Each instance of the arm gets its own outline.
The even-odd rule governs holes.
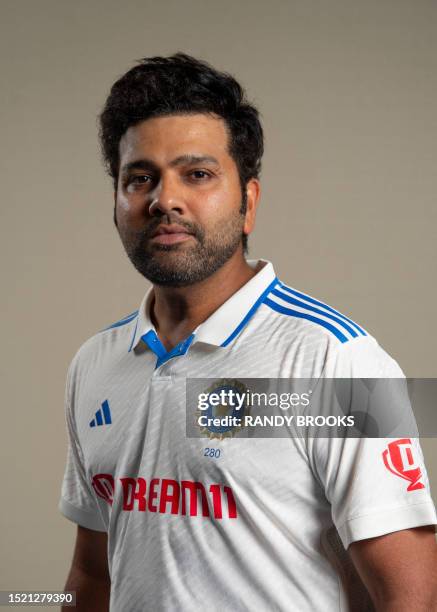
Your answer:
[[[354,542],[349,546],[349,552],[356,567],[363,581],[368,589],[378,612],[429,612],[437,610],[437,545],[433,527],[419,527],[403,530],[377,537]]]
[[[77,535],[72,564],[64,590],[76,591],[76,612],[108,612],[109,608],[110,590],[111,585],[108,567],[107,554],[107,533],[91,530],[78,525]],[[63,606],[61,610],[67,612],[71,608]]]

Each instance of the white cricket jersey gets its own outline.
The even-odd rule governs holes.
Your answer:
[[[148,291],[136,312],[89,339],[81,347],[69,367],[66,394],[66,414],[69,439],[68,455],[59,508],[66,517],[84,527],[108,533],[108,557],[111,580],[111,612],[204,611],[267,611],[328,612],[346,609],[340,583],[321,547],[321,533],[335,524],[345,548],[353,541],[437,522],[418,440],[314,438],[251,439],[243,435],[223,438],[186,438],[185,378],[235,378],[404,377],[399,367],[364,329],[329,306],[278,281],[270,262],[248,262],[260,271],[170,353],[163,348],[149,317],[152,289]],[[414,487],[403,475],[399,465],[400,449],[417,471]]]

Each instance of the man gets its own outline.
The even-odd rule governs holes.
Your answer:
[[[435,607],[437,554],[433,527],[436,517],[418,443],[414,440],[399,441],[389,452],[397,453],[401,442],[419,467],[414,491],[383,462],[391,439],[246,438],[244,428],[230,436],[215,436],[208,427],[198,439],[186,437],[185,386],[186,378],[239,378],[402,377],[399,367],[360,326],[328,306],[279,282],[269,262],[246,261],[247,237],[253,231],[260,192],[259,175],[264,138],[256,109],[248,103],[234,78],[182,53],[169,58],[147,58],[114,83],[101,116],[101,140],[105,161],[114,182],[114,220],[128,256],[139,272],[153,284],[137,311],[92,337],[81,347],[69,368],[66,397],[69,450],[60,506],[64,515],[78,524],[76,548],[66,589],[77,590],[78,610],[125,612],[172,610],[269,610],[324,611],[344,609],[343,594],[320,540],[335,525],[379,611],[426,611]]]

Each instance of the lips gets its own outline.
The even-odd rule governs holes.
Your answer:
[[[169,225],[160,225],[152,235],[152,242],[159,244],[173,244],[185,241],[191,237],[192,235],[187,229],[182,226],[175,224]]]
[[[182,226],[175,224],[169,225],[160,225],[153,234],[152,237],[160,235],[171,234],[190,234],[187,229]]]

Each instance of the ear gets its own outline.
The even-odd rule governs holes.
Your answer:
[[[245,222],[243,228],[244,234],[249,235],[254,229],[255,225],[255,221],[258,204],[260,199],[261,191],[261,187],[259,179],[251,178],[246,185],[247,203],[245,218]]]

